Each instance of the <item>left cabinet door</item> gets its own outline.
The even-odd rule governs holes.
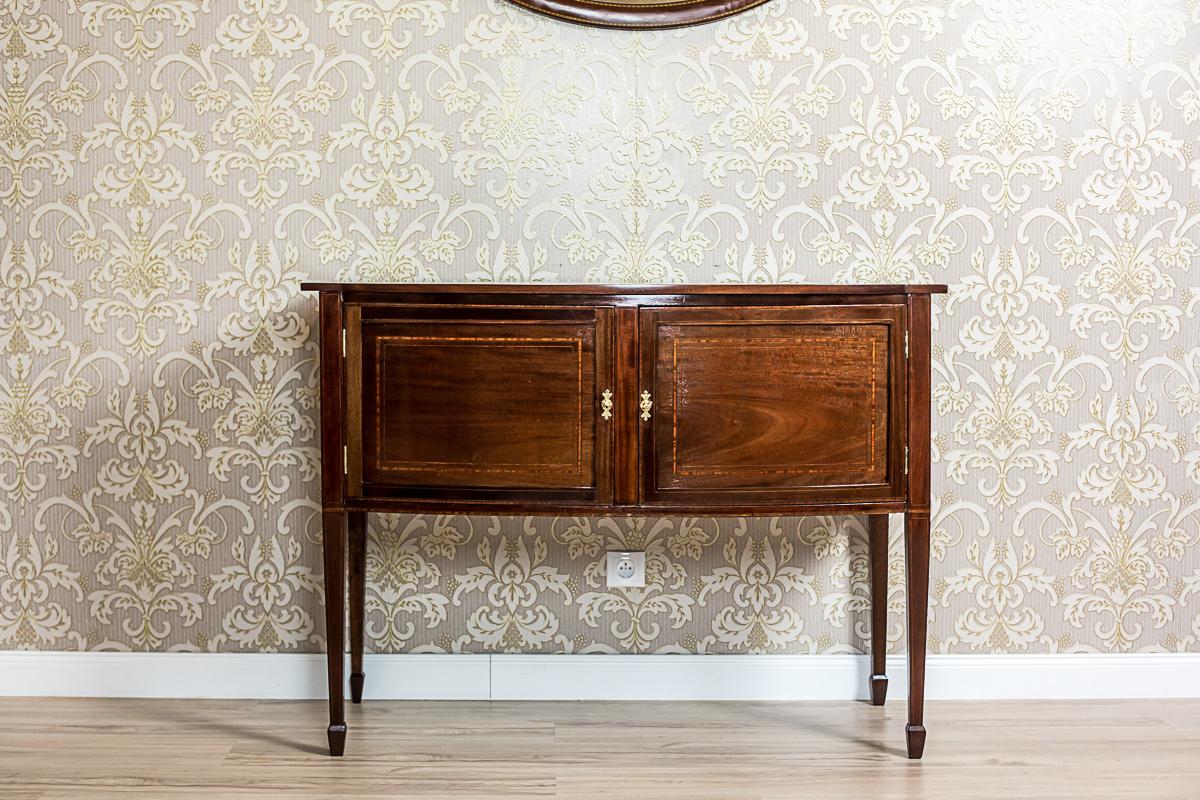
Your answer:
[[[508,499],[611,503],[614,417],[610,402],[614,390],[612,309],[602,308],[506,306],[351,304],[347,306],[348,478],[350,496],[371,497],[469,499],[503,502]]]

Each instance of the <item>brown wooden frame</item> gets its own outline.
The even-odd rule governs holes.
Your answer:
[[[352,701],[361,702],[365,677],[362,664],[364,623],[366,514],[371,511],[453,514],[769,516],[791,514],[868,514],[872,613],[870,697],[879,706],[886,696],[887,513],[903,513],[908,613],[909,693],[906,735],[909,758],[921,758],[925,739],[923,713],[929,554],[930,476],[930,356],[931,294],[947,291],[943,285],[811,286],[652,286],[303,283],[303,290],[319,292],[322,480],[330,722],[328,733],[331,755],[342,755],[346,737],[344,710],[345,594],[349,590]],[[406,325],[507,320],[530,326],[540,319],[594,319],[595,394],[612,387],[611,418],[594,417],[595,487],[583,491],[514,486],[502,488],[455,488],[452,472],[443,486],[390,484],[364,480],[363,418],[363,372],[362,319],[400,319]],[[654,427],[639,407],[640,395],[654,378],[656,320],[704,320],[705,310],[716,322],[781,326],[811,320],[836,339],[846,325],[872,325],[886,331],[887,397],[887,474],[864,481],[827,476],[812,486],[783,490],[779,479],[765,474],[761,484],[720,486],[660,498],[653,490]],[[849,437],[870,417],[849,410],[855,392],[841,385]],[[804,419],[781,420],[795,436],[803,437]],[[820,436],[841,423],[826,410]],[[536,440],[537,415],[519,423]],[[520,425],[505,434],[522,444]]]
[[[554,19],[597,27],[624,29],[661,29],[688,26],[711,22],[740,13],[756,6],[764,4],[768,0],[661,0],[657,2],[621,2],[617,0],[508,0],[514,4]]]

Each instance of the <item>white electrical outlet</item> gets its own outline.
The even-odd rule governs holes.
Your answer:
[[[640,551],[609,551],[607,555],[607,587],[645,587],[645,553]]]

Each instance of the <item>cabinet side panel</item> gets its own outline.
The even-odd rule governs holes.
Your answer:
[[[320,396],[322,488],[322,505],[327,508],[339,508],[344,501],[344,468],[343,457],[344,435],[344,363],[341,352],[343,329],[343,302],[340,292],[321,291],[319,295]]]
[[[931,304],[929,295],[914,295],[908,301],[908,327],[910,338],[910,351],[907,386],[908,396],[908,442],[910,453],[909,473],[907,477],[907,491],[910,508],[927,513],[930,507],[931,432]]]

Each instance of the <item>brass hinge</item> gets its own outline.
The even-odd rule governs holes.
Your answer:
[[[905,445],[904,452],[904,474],[907,475],[909,471],[909,448]]]
[[[343,468],[344,474],[348,474],[348,446],[343,446]]]
[[[342,331],[342,354],[345,359],[347,352],[347,336],[346,331],[344,328]]]
[[[906,359],[910,358],[909,357],[909,332],[906,330],[904,334],[904,354]]]

